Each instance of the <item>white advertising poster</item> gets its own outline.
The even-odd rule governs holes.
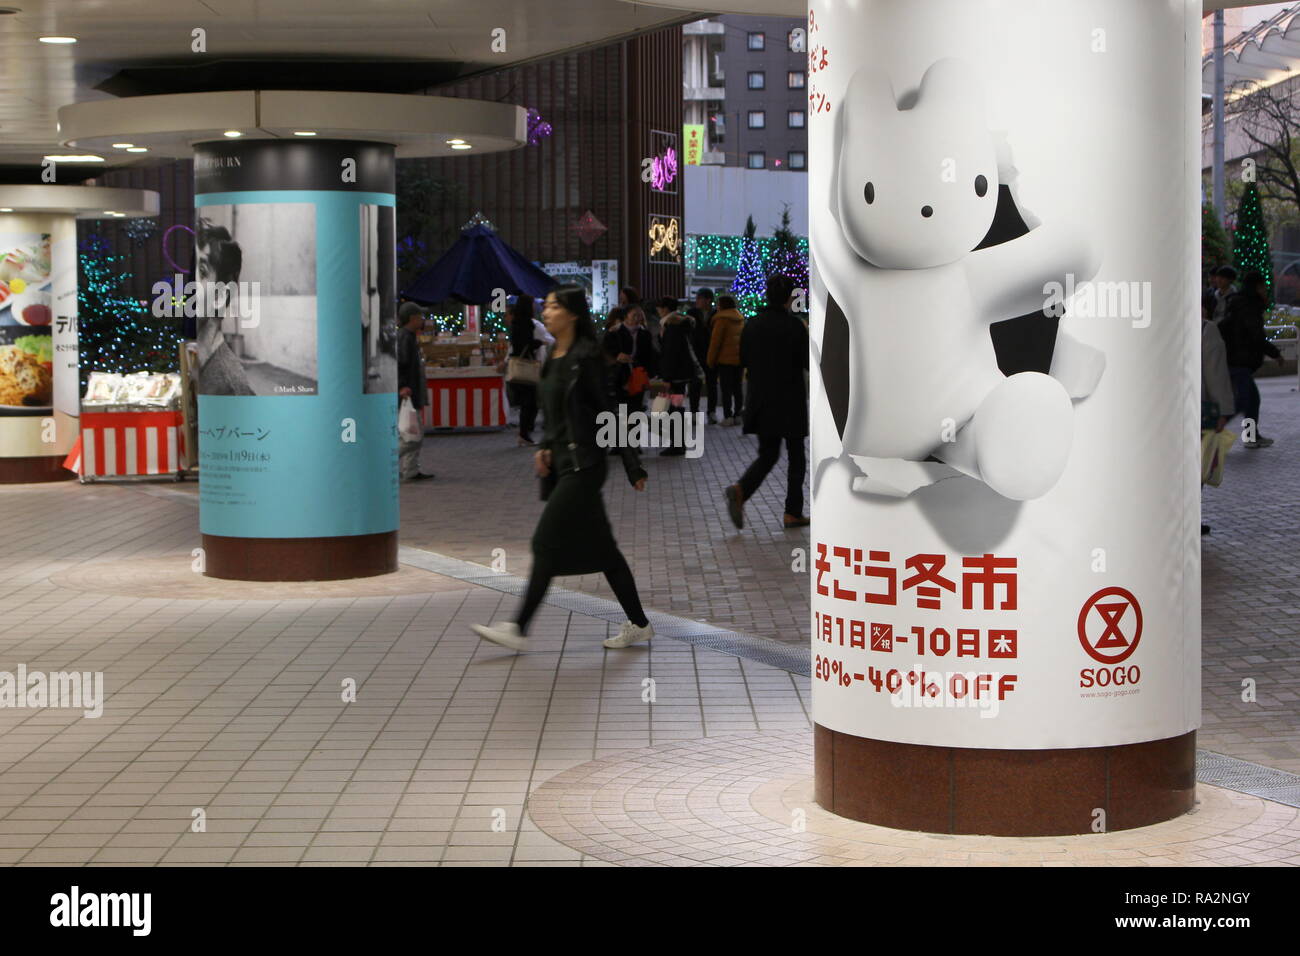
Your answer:
[[[598,314],[605,314],[618,303],[618,260],[608,259],[606,260],[593,260],[591,268],[592,274],[592,312]]]
[[[1182,735],[1199,724],[1199,310],[1200,4],[1179,0],[816,0],[808,17],[811,246],[812,250],[812,603],[815,722],[844,734],[913,744],[991,749],[1047,749],[1121,745]]]

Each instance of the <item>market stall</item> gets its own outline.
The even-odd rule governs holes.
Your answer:
[[[91,374],[81,404],[81,433],[64,466],[77,473],[82,482],[100,478],[173,476],[179,480],[189,468],[188,443],[185,436],[186,425],[182,393],[182,377],[176,373],[143,373],[124,374],[97,372]]]
[[[496,369],[506,356],[506,342],[487,342],[478,330],[479,307],[512,294],[539,296],[554,286],[556,281],[503,241],[479,214],[465,226],[457,242],[427,271],[401,293],[404,298],[427,305],[453,301],[465,306],[466,333],[452,340],[421,336],[427,371],[429,401],[423,412],[427,428],[503,427],[508,423],[504,376]]]

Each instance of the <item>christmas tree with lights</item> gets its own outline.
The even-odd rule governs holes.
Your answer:
[[[1272,301],[1272,262],[1267,230],[1256,184],[1252,182],[1247,184],[1239,205],[1236,218],[1236,227],[1233,234],[1233,256],[1240,278],[1250,271],[1257,271],[1264,276],[1268,284],[1268,300]]]
[[[1227,234],[1214,207],[1207,203],[1202,208],[1202,288],[1209,288],[1211,284],[1209,278],[1213,270],[1228,263],[1232,250]]]
[[[740,309],[744,314],[753,314],[761,307],[764,295],[766,276],[759,244],[755,236],[756,228],[751,215],[747,220],[737,272],[730,289],[736,295]]]
[[[794,283],[795,288],[806,290],[808,286],[808,263],[806,255],[800,252],[798,237],[793,232],[790,226],[790,213],[789,204],[784,204],[780,226],[773,232],[773,249],[768,264],[768,275],[782,274],[790,278]]]
[[[159,372],[176,370],[183,323],[180,318],[156,317],[141,303],[120,289],[131,273],[119,269],[124,256],[112,254],[109,245],[101,236],[91,235],[79,244],[78,321],[81,379],[83,389],[89,372],[100,371],[124,373],[139,371]]]

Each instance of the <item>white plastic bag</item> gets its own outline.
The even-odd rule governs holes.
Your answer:
[[[398,418],[398,429],[400,438],[404,441],[411,442],[420,440],[423,435],[423,426],[418,412],[415,408],[410,398],[406,397],[401,400]]]

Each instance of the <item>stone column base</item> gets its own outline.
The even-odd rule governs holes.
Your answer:
[[[0,484],[51,482],[76,479],[76,475],[62,466],[67,455],[27,457],[0,458]]]
[[[394,531],[367,535],[306,538],[240,538],[202,534],[205,574],[215,578],[251,581],[323,581],[373,576],[397,571],[398,534]]]
[[[847,818],[891,828],[939,833],[1008,836],[1055,836],[1130,829],[1169,820],[1193,809],[1195,797],[1195,732],[1162,740],[1119,746],[1056,750],[1004,750],[936,747],[890,742],[853,736],[815,725],[815,799],[822,808]]]

